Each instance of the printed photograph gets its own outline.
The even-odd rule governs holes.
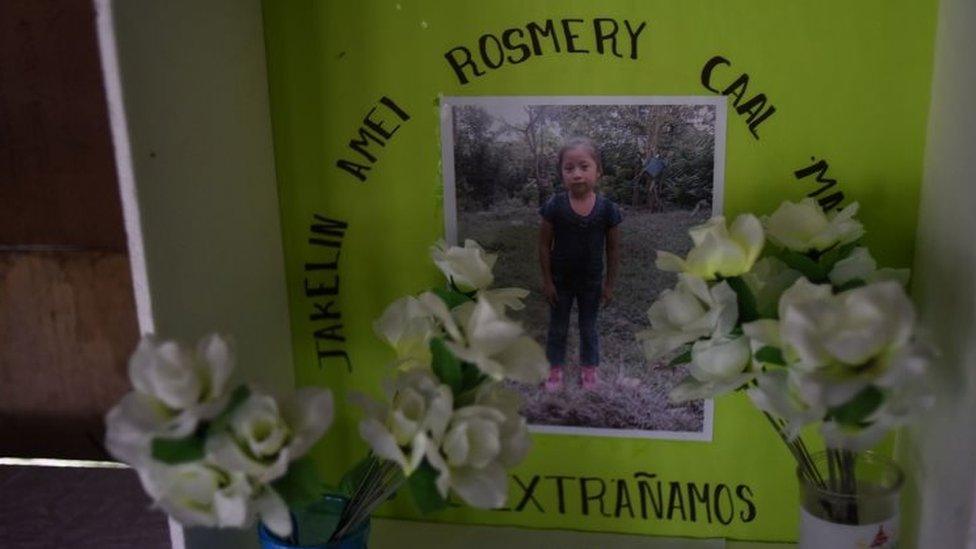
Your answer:
[[[526,415],[535,431],[610,436],[711,440],[712,401],[672,404],[667,395],[683,375],[668,365],[673,356],[649,363],[634,335],[648,327],[647,310],[660,292],[674,285],[676,274],[657,270],[654,264],[657,249],[684,256],[691,247],[688,229],[721,212],[725,145],[725,105],[723,97],[654,97],[451,97],[442,99],[441,114],[445,226],[448,241],[477,240],[489,253],[498,253],[494,287],[522,287],[531,290],[524,309],[511,313],[545,349],[550,366],[548,381],[536,387],[517,387],[524,395]]]

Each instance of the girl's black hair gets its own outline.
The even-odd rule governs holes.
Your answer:
[[[603,173],[601,153],[595,142],[591,139],[584,137],[575,137],[566,141],[558,151],[557,160],[558,168],[561,174],[563,156],[567,151],[578,148],[582,148],[587,150],[596,164],[599,173]]]

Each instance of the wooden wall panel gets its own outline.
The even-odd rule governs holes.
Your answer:
[[[138,332],[126,243],[96,37],[95,16],[92,0],[0,0],[0,456],[107,459],[102,446],[104,413],[127,390],[126,359],[136,343]]]
[[[138,340],[138,331],[134,318],[134,302],[127,256],[113,252],[91,251],[87,252],[30,253],[8,252],[0,254],[0,355],[0,455],[36,455],[101,458],[102,418],[105,411],[129,389],[126,368],[127,358]]]
[[[48,245],[125,250],[125,239],[94,24],[94,12],[91,0],[2,0],[0,4],[0,246]]]

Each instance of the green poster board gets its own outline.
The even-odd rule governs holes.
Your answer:
[[[603,133],[613,131],[602,116],[623,116],[625,105],[653,120],[668,105],[683,113],[675,120],[711,136],[707,166],[713,193],[705,203],[730,217],[745,211],[768,213],[782,200],[814,195],[828,209],[859,201],[868,245],[884,266],[911,265],[928,104],[936,3],[907,0],[736,1],[474,2],[369,0],[355,3],[267,0],[264,5],[274,140],[298,385],[327,385],[337,392],[338,421],[314,454],[332,479],[365,453],[356,431],[359,413],[345,401],[349,390],[377,394],[392,355],[373,335],[372,322],[392,299],[438,284],[440,275],[427,258],[430,245],[449,232],[462,184],[442,173],[442,162],[453,163],[461,133],[446,132],[473,98],[506,98],[514,102],[491,111],[497,130],[504,111],[535,105],[590,105],[607,102],[618,111],[586,110]],[[798,513],[791,457],[743,395],[734,395],[704,405],[700,437],[624,436],[592,432],[535,432],[533,453],[512,475],[509,508],[492,512],[453,507],[426,520],[734,539],[794,540]],[[664,190],[680,187],[673,150],[665,168],[648,164],[654,155],[617,162],[607,185],[651,185],[658,170]],[[653,211],[646,196],[629,205],[622,187],[625,222]],[[564,107],[549,128],[554,139],[576,127]],[[387,516],[417,517],[408,501],[396,500],[380,512]],[[689,104],[714,109],[706,123],[678,107]],[[655,290],[650,286],[631,306],[647,308]],[[517,137],[494,137],[495,149],[515,145]],[[633,146],[641,153],[654,153],[650,138]],[[542,169],[524,183],[543,186]],[[631,268],[637,273],[655,270],[649,261]],[[508,125],[521,128],[527,120],[513,115]],[[672,205],[685,200],[668,194],[663,201]],[[543,150],[543,162],[552,163],[552,148]],[[530,243],[534,234],[530,225],[522,233]]]

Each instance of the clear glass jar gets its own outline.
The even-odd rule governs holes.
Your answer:
[[[798,467],[801,521],[799,545],[800,549],[828,547],[832,549],[861,548],[882,549],[896,547],[899,533],[899,501],[904,475],[898,465],[888,458],[872,452],[855,452],[839,450],[828,450],[812,455],[812,467]]]

